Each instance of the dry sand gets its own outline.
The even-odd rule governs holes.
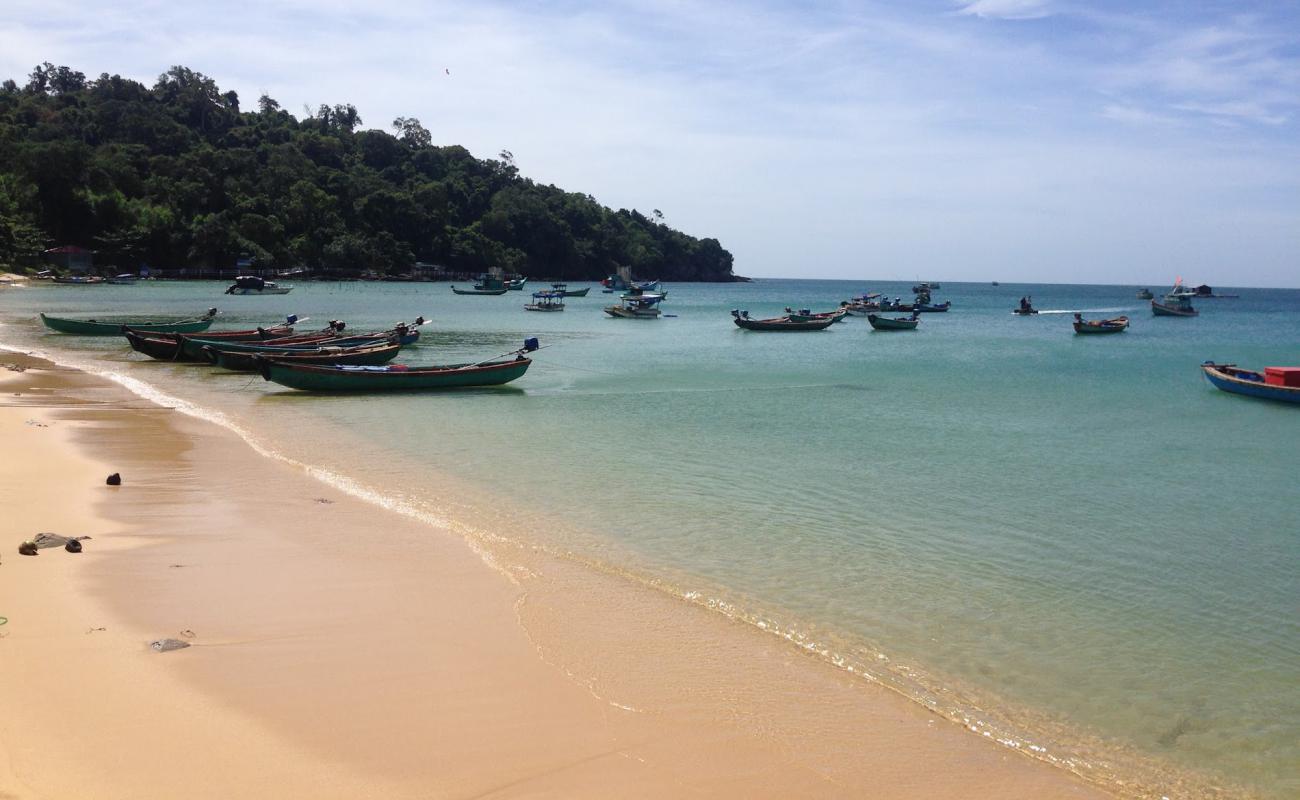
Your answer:
[[[340,493],[281,463],[261,457],[227,430],[143,402],[91,376],[27,359],[31,370],[0,373],[0,611],[10,622],[0,628],[0,798],[329,797],[641,797],[1108,798],[1067,773],[970,734],[881,687],[872,686],[752,628],[628,581],[531,552],[496,552],[492,566],[463,539]],[[23,558],[16,545],[39,531],[92,536],[81,555],[54,549]],[[147,644],[165,636],[189,641],[189,649],[157,654]],[[122,472],[122,487],[103,485],[109,472]]]

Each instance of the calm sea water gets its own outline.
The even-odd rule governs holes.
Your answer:
[[[772,279],[733,285],[671,285],[660,321],[615,320],[599,311],[612,299],[595,288],[561,314],[525,313],[526,293],[456,298],[445,284],[303,283],[284,297],[225,297],[216,282],[0,289],[0,341],[134,378],[235,421],[266,447],[447,516],[486,502],[521,535],[730,604],[736,614],[801,638],[996,736],[1092,763],[1131,753],[1202,770],[1279,797],[1300,795],[1300,408],[1232,397],[1208,386],[1196,366],[1207,358],[1252,366],[1300,364],[1300,290],[1229,289],[1241,298],[1198,301],[1199,319],[1154,318],[1133,287],[945,284],[935,300],[953,300],[951,313],[927,315],[915,333],[877,333],[856,317],[819,334],[785,335],[739,331],[729,319],[732,307],[769,317],[787,305],[824,310],[868,289],[907,297],[909,284]],[[413,364],[483,359],[515,348],[530,334],[548,344],[523,380],[499,390],[397,397],[315,397],[283,391],[258,379],[142,360],[117,341],[47,335],[35,320],[37,310],[77,316],[141,311],[186,314],[220,306],[223,328],[272,322],[286,313],[347,320],[354,329],[378,328],[422,314],[434,321],[404,361]],[[1132,317],[1131,330],[1115,337],[1076,337],[1069,328],[1072,311]],[[1023,319],[1008,313],[1026,293],[1045,314]]]

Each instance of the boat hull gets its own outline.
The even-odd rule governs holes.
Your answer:
[[[128,327],[138,332],[187,333],[198,333],[206,330],[213,322],[211,317],[195,320],[172,322],[136,321],[129,320],[106,322],[91,320],[75,320],[48,316],[42,312],[39,316],[46,327],[59,333],[88,336],[118,336]]]
[[[391,361],[399,353],[400,345],[394,343],[380,346],[351,348],[325,347],[300,352],[276,354],[228,352],[207,348],[213,363],[220,368],[237,372],[260,372],[264,360],[269,359],[285,363],[312,365],[380,365]]]
[[[238,296],[279,295],[285,295],[291,292],[294,287],[269,287],[261,289],[249,288],[236,288],[227,290],[226,294]]]
[[[1250,371],[1238,369],[1230,365],[1220,365],[1208,362],[1202,365],[1203,373],[1212,385],[1223,391],[1248,397],[1292,404],[1300,404],[1300,387],[1290,387],[1264,383],[1263,381],[1249,380],[1239,376],[1244,374],[1259,375]]]
[[[743,317],[734,317],[733,321],[739,327],[745,330],[767,332],[808,332],[824,330],[837,321],[838,317],[825,319],[816,319],[799,322],[783,319],[756,320]]]
[[[591,287],[585,287],[585,288],[573,290],[569,289],[562,290],[562,296],[567,297],[586,297]]]
[[[905,330],[915,330],[920,320],[902,319],[896,318],[892,319],[872,314],[867,317],[869,323],[873,329],[882,331]]]
[[[604,312],[615,318],[642,319],[656,319],[661,315],[661,311],[657,308],[641,309],[630,309],[620,306],[612,306],[604,308]]]
[[[511,361],[453,365],[404,369],[371,370],[299,365],[263,358],[261,373],[266,380],[294,389],[324,392],[374,392],[442,390],[503,385],[519,378],[526,372],[531,363],[530,359],[521,358]]]
[[[1127,319],[1120,320],[1107,320],[1095,322],[1073,322],[1074,333],[1082,335],[1123,333],[1127,329],[1129,324]]]
[[[452,286],[451,288],[454,294],[463,295],[497,296],[506,294],[510,290],[506,288],[494,289],[462,289]]]
[[[1151,304],[1152,311],[1155,316],[1186,317],[1194,317],[1198,316],[1198,312],[1189,306],[1185,308],[1178,308],[1162,304],[1152,299]]]

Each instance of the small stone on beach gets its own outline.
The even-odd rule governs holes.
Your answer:
[[[158,652],[167,652],[180,649],[187,648],[191,646],[188,642],[181,641],[176,639],[167,638],[154,641],[150,643],[150,647]]]
[[[19,545],[18,552],[22,555],[34,556],[38,555],[38,549],[35,543],[31,541],[25,541]]]
[[[106,484],[112,486],[117,486],[121,484],[121,478],[119,473],[113,473],[107,477]]]

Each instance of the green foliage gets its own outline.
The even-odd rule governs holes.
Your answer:
[[[398,117],[390,132],[360,129],[361,116],[352,104],[323,105],[297,119],[264,94],[253,111],[242,111],[235,92],[222,92],[212,78],[178,65],[160,75],[152,88],[107,72],[89,82],[83,73],[47,62],[36,67],[25,81],[0,82],[0,263],[29,263],[52,244],[76,244],[97,249],[100,262],[127,268],[144,262],[159,268],[192,265],[227,268],[242,256],[268,268],[306,266],[341,274],[407,272],[416,260],[442,264],[462,272],[498,266],[530,276],[596,280],[627,264],[639,275],[674,280],[729,280],[733,257],[714,239],[697,239],[667,227],[657,209],[650,219],[636,211],[606,209],[589,195],[570,193],[520,177],[512,152],[503,149],[496,159],[478,159],[461,146],[434,146],[432,133],[415,118]]]

